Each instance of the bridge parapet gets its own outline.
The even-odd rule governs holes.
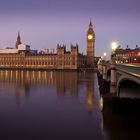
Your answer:
[[[123,72],[134,76],[140,78],[140,65],[124,64],[116,64],[116,70],[118,71],[122,71]]]

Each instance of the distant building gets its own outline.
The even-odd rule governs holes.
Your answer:
[[[114,59],[116,63],[134,63],[132,64],[140,63],[140,49],[137,44],[136,47],[137,48],[131,49],[127,46],[129,45],[127,45],[126,49],[123,49],[119,46],[112,55],[112,57],[111,55],[112,59]]]
[[[93,29],[93,27],[91,21],[90,22],[89,27],[86,35],[87,47],[87,55],[82,55],[84,54],[79,53],[79,47],[76,43],[76,45],[70,45],[71,49],[70,51],[66,51],[66,46],[64,45],[57,45],[56,51],[55,53],[54,49],[45,49],[38,53],[37,54],[37,50],[31,50],[29,45],[26,45],[22,44],[20,34],[18,31],[18,36],[16,42],[15,48],[10,48],[0,49],[0,68],[16,68],[35,69],[76,69],[84,67],[94,67],[94,53],[95,35]]]

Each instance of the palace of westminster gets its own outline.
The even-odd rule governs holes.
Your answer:
[[[15,48],[10,48],[0,49],[0,68],[14,68],[21,69],[19,68],[28,69],[73,69],[77,69],[85,67],[94,67],[94,60],[95,34],[93,30],[92,22],[90,21],[86,36],[86,41],[87,55],[83,55],[82,53],[79,53],[79,46],[77,45],[73,46],[72,44],[71,47],[71,51],[66,51],[66,46],[64,45],[62,46],[58,44],[57,46],[56,53],[54,53],[54,49],[53,48],[51,52],[49,52],[49,49],[44,49],[41,53],[37,53],[37,50],[31,50],[29,46],[21,43],[20,35],[18,32],[18,35]]]

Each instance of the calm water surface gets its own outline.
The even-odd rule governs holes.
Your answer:
[[[48,140],[57,139],[64,140],[88,140],[92,139],[97,140],[101,140],[104,138],[102,114],[99,107],[99,94],[97,82],[97,78],[96,74],[92,73],[63,72],[57,72],[35,71],[6,71],[0,70],[0,140],[12,140],[10,139],[18,140],[36,140]]]
[[[100,96],[98,89],[98,85],[96,73],[88,73],[66,72],[57,72],[35,71],[8,71],[0,70],[0,140],[67,140],[125,140],[140,139],[140,132],[139,134],[140,126],[140,116],[131,116],[122,114],[118,114],[111,112],[101,112],[99,104]],[[121,90],[126,93],[128,90],[125,88]]]

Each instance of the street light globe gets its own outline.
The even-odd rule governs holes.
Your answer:
[[[108,55],[106,54],[108,53],[104,52],[104,56]]]
[[[113,51],[115,51],[118,46],[117,42],[112,42],[111,45]]]

